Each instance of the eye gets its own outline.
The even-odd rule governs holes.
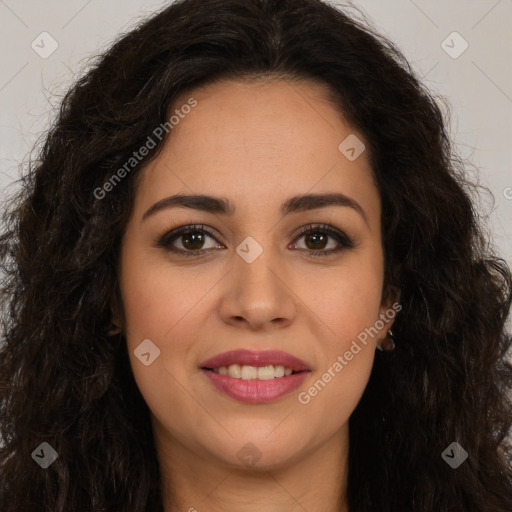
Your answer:
[[[327,255],[338,252],[345,249],[352,248],[355,246],[354,242],[344,233],[327,225],[314,226],[310,225],[303,228],[299,234],[298,239],[303,238],[305,239],[306,248],[309,252],[311,256],[320,256]],[[334,244],[334,248],[327,249],[329,237],[338,243]],[[294,248],[297,248],[297,242],[294,242]]]
[[[199,256],[204,254],[204,250],[209,247],[204,247],[206,237],[216,241],[214,234],[208,227],[201,225],[190,225],[183,226],[165,234],[159,241],[157,245],[173,252],[188,256]],[[223,246],[213,244],[210,248],[222,248]],[[176,246],[181,244],[181,248]]]
[[[157,247],[162,247],[167,250],[185,256],[204,256],[208,249],[220,248],[226,248],[217,242],[214,232],[206,226],[202,225],[186,225],[168,232],[157,242]],[[327,225],[309,225],[302,228],[295,242],[291,244],[291,248],[295,249],[300,248],[297,240],[304,238],[306,245],[305,250],[309,252],[310,256],[326,256],[351,248],[355,246],[354,242],[344,233]],[[208,247],[205,247],[205,242],[208,237],[215,242]],[[329,239],[335,242],[333,247],[325,249],[329,244]]]

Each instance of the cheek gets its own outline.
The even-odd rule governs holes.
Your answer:
[[[349,347],[351,342],[367,329],[375,325],[380,313],[383,281],[383,259],[378,250],[371,252],[354,254],[335,270],[324,276],[317,276],[314,288],[309,287],[309,299],[313,305],[312,309],[317,313],[318,317],[328,328],[326,332],[331,350],[341,350]]]
[[[319,296],[313,309],[321,311],[316,321],[317,332],[322,332],[318,339],[320,345],[321,357],[314,377],[298,397],[298,401],[304,408],[304,417],[322,418],[322,428],[333,435],[347,421],[359,402],[368,382],[374,361],[375,349],[375,339],[368,335],[366,330],[374,325],[378,319],[381,293],[381,281],[379,272],[356,272],[353,267],[347,270],[346,275],[340,277],[338,286],[329,288],[329,293]]]
[[[195,269],[177,267],[160,255],[126,246],[123,256],[123,263],[121,271],[121,290],[128,342],[136,344],[146,338],[162,341],[173,338],[173,347],[181,342],[181,337],[174,334],[181,331],[188,318],[195,315],[209,289],[213,287],[217,278],[199,266]]]
[[[161,419],[166,418],[171,410],[181,410],[180,417],[192,419],[198,417],[198,412],[194,407],[195,402],[190,400],[190,368],[185,364],[192,359],[199,326],[198,316],[208,314],[202,309],[206,305],[205,292],[215,284],[215,280],[205,275],[200,278],[193,272],[192,279],[184,279],[184,273],[177,270],[132,257],[122,268],[121,290],[123,302],[127,348],[135,381],[149,408],[156,417]],[[140,361],[136,354],[141,343],[148,338],[159,349],[159,354],[148,367]],[[182,420],[176,418],[167,427],[177,435],[174,429],[179,427]],[[150,344],[150,351],[154,350]]]
[[[207,290],[214,290],[222,276],[212,272],[208,265],[192,267],[178,267],[161,257],[151,259],[147,252],[140,255],[133,249],[124,261],[121,271],[121,292],[124,312],[127,346],[135,378],[139,381],[139,387],[153,393],[157,390],[159,394],[165,389],[169,391],[189,379],[195,368],[201,343],[199,336],[202,331],[205,320],[211,316],[211,295]],[[138,361],[134,352],[145,339],[151,340],[160,350],[158,358],[148,367],[144,366]]]
[[[337,270],[334,286],[332,274],[316,281],[316,291],[311,298],[311,309],[315,312],[316,332],[322,332],[318,339],[321,343],[322,358],[317,377],[321,380],[310,395],[322,394],[323,398],[317,401],[317,406],[321,407],[320,402],[327,404],[344,404],[344,412],[351,411],[357,404],[365,388],[371,372],[375,353],[375,346],[378,334],[376,327],[380,314],[383,279],[383,260],[379,252],[355,255]]]

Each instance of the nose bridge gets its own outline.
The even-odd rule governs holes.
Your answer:
[[[284,263],[279,261],[279,249],[273,245],[272,232],[252,236],[248,236],[237,246],[236,251],[238,259],[236,259],[235,278],[245,291],[251,292],[253,290],[263,297],[268,293],[277,293],[280,287],[276,276],[279,272],[283,272],[282,267]]]
[[[271,232],[246,237],[236,248],[236,256],[233,261],[234,268],[230,274],[230,284],[226,291],[223,301],[222,313],[225,321],[243,318],[254,327],[259,326],[277,319],[291,320],[294,314],[294,307],[293,294],[286,284],[286,278],[285,261],[280,259],[280,251],[274,244]]]

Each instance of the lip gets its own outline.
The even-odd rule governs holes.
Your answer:
[[[271,402],[289,394],[302,384],[311,371],[304,361],[286,352],[275,350],[258,351],[242,350],[234,350],[219,354],[205,361],[200,365],[200,369],[216,388],[227,395],[241,402],[252,403]],[[249,380],[239,379],[213,372],[212,369],[224,366],[228,367],[232,364],[246,365],[258,367],[270,365],[280,365],[291,369],[296,373],[286,376],[265,380],[253,379]]]
[[[244,380],[216,373],[211,370],[201,369],[202,372],[218,390],[235,399],[241,402],[250,403],[256,403],[271,402],[279,399],[289,394],[301,385],[310,373],[310,371],[303,371],[283,377],[266,380]]]
[[[270,365],[281,365],[290,368],[296,372],[302,372],[310,369],[305,362],[290,354],[282,351],[274,350],[259,351],[241,350],[234,350],[216,355],[200,364],[200,368],[205,369],[212,369],[224,366],[228,367],[232,364],[236,364],[254,366],[260,367]]]

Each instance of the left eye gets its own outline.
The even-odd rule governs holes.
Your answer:
[[[354,248],[354,243],[350,238],[342,232],[330,227],[326,225],[320,226],[308,226],[302,230],[297,239],[305,238],[306,242],[306,250],[308,250],[312,256],[317,255],[325,255],[339,252],[344,249]],[[326,245],[329,238],[334,239],[337,243],[334,247],[328,250],[326,249]],[[297,242],[292,245],[296,246]]]
[[[173,252],[188,256],[198,256],[203,254],[207,249],[218,248],[225,248],[216,239],[213,232],[205,226],[190,226],[184,226],[168,233],[163,236],[157,245]],[[304,238],[306,241],[306,247],[300,248],[307,250],[312,256],[325,255],[354,247],[352,240],[342,232],[334,229],[328,226],[322,226],[316,227],[308,226],[302,230],[292,244],[293,248],[297,248],[298,240]],[[209,247],[204,247],[205,241],[205,237],[210,238],[215,242]],[[332,248],[327,247],[329,237],[336,242]],[[174,244],[180,239],[181,248]]]
[[[329,238],[334,239],[335,243],[334,244],[334,250],[340,241],[335,239],[335,237],[325,233],[324,231],[318,230],[313,231],[309,231],[299,237],[299,240],[304,238],[306,247],[301,247],[309,250],[314,251],[327,249],[328,241]],[[297,248],[297,243],[294,243],[295,247]],[[333,248],[331,245],[331,251]]]

